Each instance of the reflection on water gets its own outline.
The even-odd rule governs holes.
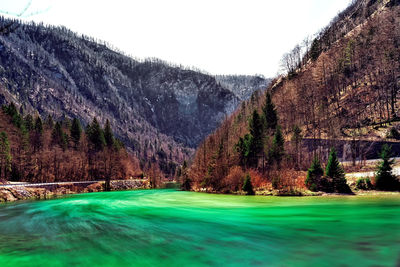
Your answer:
[[[210,265],[215,266],[230,265],[245,266],[252,265],[307,266],[336,265],[363,266],[374,265],[395,266],[400,257],[400,196],[362,197],[332,197],[290,198],[214,195],[168,190],[144,190],[76,195],[63,199],[0,205],[0,266],[71,266],[75,265],[98,266],[167,266]]]

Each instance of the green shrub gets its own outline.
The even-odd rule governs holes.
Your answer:
[[[254,195],[255,193],[253,189],[252,183],[251,182],[251,178],[249,174],[247,174],[245,178],[244,183],[242,189],[242,190],[246,192],[246,195]]]
[[[372,190],[373,188],[373,186],[370,179],[368,178],[359,178],[356,183],[356,188],[362,190]]]

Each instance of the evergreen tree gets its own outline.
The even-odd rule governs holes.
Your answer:
[[[14,103],[11,103],[7,106],[3,106],[3,110],[6,114],[10,116],[11,118],[12,124],[21,129],[26,126],[24,124],[23,118],[19,113]]]
[[[319,160],[316,156],[307,172],[307,177],[305,183],[306,187],[310,189],[312,191],[318,191],[320,190],[325,191],[321,186],[321,179],[324,173]]]
[[[250,134],[246,134],[244,137],[240,137],[238,142],[235,146],[237,153],[238,151],[240,163],[241,166],[245,166],[247,165],[250,153],[250,149],[252,141],[252,137]]]
[[[43,145],[43,124],[41,118],[38,116],[35,120],[34,129],[32,133],[31,134],[31,143],[33,147],[35,152],[41,149]]]
[[[46,119],[45,122],[46,127],[49,129],[53,129],[54,125],[54,122],[52,116],[49,114]]]
[[[104,133],[105,142],[108,147],[112,147],[114,142],[114,139],[110,124],[109,120],[107,118],[105,126]]]
[[[332,180],[331,186],[334,192],[341,193],[350,193],[351,191],[348,185],[346,180],[344,171],[341,167],[339,163],[339,162],[335,148],[332,147],[330,152],[328,161],[325,172],[326,176],[331,178]]]
[[[74,144],[76,150],[77,147],[78,148],[80,141],[82,130],[80,122],[77,118],[74,118],[72,122],[71,129],[70,127],[70,132],[71,138]]]
[[[55,145],[59,145],[64,151],[67,147],[68,143],[67,137],[63,131],[62,127],[60,122],[56,122],[52,132],[52,144]]]
[[[255,193],[253,189],[253,186],[251,180],[250,174],[248,173],[245,178],[244,181],[243,185],[242,190],[246,192],[246,195],[254,195]]]
[[[34,127],[35,131],[39,133],[43,133],[43,124],[41,118],[38,116],[35,121],[35,125]]]
[[[3,111],[8,115],[12,117],[16,114],[18,114],[17,108],[16,107],[14,103],[12,102],[7,106],[8,105],[3,106]]]
[[[187,167],[187,163],[185,160],[184,162],[181,169],[182,184],[181,189],[185,191],[190,191],[192,186],[192,182],[188,175]]]
[[[310,56],[313,61],[316,61],[321,53],[320,41],[317,38],[313,40],[310,51]]]
[[[99,151],[103,149],[105,144],[105,140],[103,131],[100,126],[96,118],[94,118],[91,124],[87,126],[86,134],[88,138],[88,139],[92,145],[94,150]]]
[[[7,134],[4,132],[0,132],[0,179],[3,178],[7,178],[9,172],[11,172],[12,162],[12,157],[10,151],[10,145],[9,143]]]
[[[274,104],[273,104],[271,96],[269,92],[267,92],[264,106],[262,108],[262,116],[264,121],[264,125],[266,130],[275,130],[278,124],[278,118],[276,109]]]
[[[248,160],[250,166],[253,167],[257,167],[258,160],[258,156],[263,150],[263,126],[261,118],[257,110],[254,110],[251,118],[249,122],[249,128],[251,137],[248,152],[249,159]]]
[[[275,161],[279,167],[284,155],[284,139],[280,126],[277,126],[276,129],[273,140],[272,147],[270,153],[270,160]]]
[[[34,127],[33,117],[29,114],[25,116],[24,121],[25,126],[26,130],[30,132],[31,131],[35,128]]]
[[[379,164],[377,169],[375,183],[377,189],[382,190],[389,191],[400,190],[400,183],[396,176],[393,175],[392,171],[392,167],[394,163],[394,159],[392,157],[391,147],[386,144],[384,144],[380,153],[380,157],[382,160]]]

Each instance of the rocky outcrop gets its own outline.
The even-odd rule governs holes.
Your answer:
[[[233,92],[238,98],[242,100],[246,100],[250,98],[253,93],[258,90],[265,90],[269,85],[272,79],[267,79],[262,76],[257,75],[253,76],[245,75],[219,75],[215,77],[219,84]]]

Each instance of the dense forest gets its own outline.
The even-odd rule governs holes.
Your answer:
[[[236,110],[234,114],[225,120],[220,127],[201,144],[197,150],[187,178],[192,187],[197,190],[204,189],[212,191],[232,192],[247,188],[250,180],[253,187],[261,188],[272,188],[282,190],[293,190],[313,187],[305,172],[311,165],[311,177],[314,169],[319,176],[325,175],[328,186],[319,184],[325,191],[338,192],[348,192],[343,171],[339,165],[337,152],[333,149],[316,146],[311,152],[304,147],[304,139],[317,140],[353,140],[351,147],[354,159],[363,157],[363,149],[357,141],[379,139],[392,136],[379,136],[377,129],[388,124],[393,124],[393,133],[398,132],[394,125],[398,119],[398,91],[400,87],[400,9],[398,1],[374,1],[361,0],[355,1],[312,40],[306,41],[283,56],[282,63],[286,73],[273,81],[266,92],[256,92]],[[246,172],[251,174],[244,180]],[[327,166],[324,172],[321,164]]]
[[[33,116],[18,109],[12,104],[3,106],[0,112],[0,180],[35,182],[79,181],[92,180],[125,179],[143,176],[138,159],[128,153],[123,143],[115,137],[108,122],[102,127],[95,117],[85,130],[77,118],[54,121],[50,115],[44,119],[37,115]]]

